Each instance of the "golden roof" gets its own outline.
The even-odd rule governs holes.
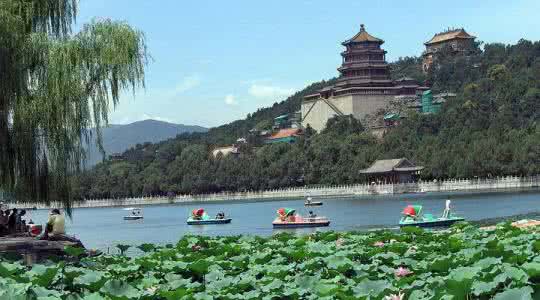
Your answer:
[[[456,30],[451,30],[444,32],[435,34],[432,39],[425,43],[425,45],[434,44],[456,39],[473,39],[476,37],[469,34],[463,29],[454,29]]]
[[[360,30],[355,36],[348,40],[342,44],[346,44],[354,42],[376,42],[383,43],[384,41],[371,35],[365,31],[365,29],[364,24],[361,24]]]

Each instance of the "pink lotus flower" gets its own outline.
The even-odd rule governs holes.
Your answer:
[[[400,292],[397,294],[392,294],[388,296],[385,296],[384,300],[403,300],[404,298],[404,294]]]
[[[341,238],[338,238],[335,243],[336,243],[336,247],[341,247],[345,242],[345,240]]]
[[[396,277],[403,277],[407,276],[411,274],[413,274],[413,272],[408,269],[404,267],[398,267],[400,268],[396,269],[394,273]]]
[[[384,242],[378,241],[374,243],[373,246],[378,247],[382,247],[386,244]]]

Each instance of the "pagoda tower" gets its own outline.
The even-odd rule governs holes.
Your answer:
[[[325,128],[327,120],[335,116],[351,115],[363,122],[364,126],[372,128],[378,125],[366,119],[370,119],[382,110],[386,109],[391,102],[404,95],[413,97],[424,88],[412,79],[404,78],[394,81],[390,77],[390,68],[386,60],[386,51],[380,47],[385,41],[369,34],[362,23],[359,33],[342,43],[346,50],[341,53],[342,59],[342,65],[338,68],[339,76],[334,84],[327,86],[313,94],[305,96],[301,104],[302,126],[309,126],[318,131]]]
[[[365,29],[364,24],[361,24],[359,32],[350,39],[341,44],[346,47],[345,51],[341,53],[342,59],[342,66],[338,68],[340,76],[335,86],[340,88],[357,87],[389,87],[393,86],[388,65],[386,61],[386,51],[380,48],[384,41],[369,34]]]

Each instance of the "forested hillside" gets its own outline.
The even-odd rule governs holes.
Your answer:
[[[401,59],[392,64],[393,77],[408,76],[429,82],[435,91],[452,91],[458,94],[457,98],[446,103],[439,114],[429,115],[410,113],[400,126],[389,131],[382,140],[377,140],[357,121],[348,117],[332,119],[326,130],[317,134],[307,130],[306,135],[295,144],[278,144],[259,147],[246,145],[239,156],[212,158],[210,152],[214,146],[230,143],[240,136],[246,136],[249,129],[265,124],[277,115],[298,110],[302,97],[327,84],[323,82],[314,84],[270,108],[261,109],[244,119],[212,129],[207,133],[186,134],[162,143],[141,145],[126,152],[124,162],[106,162],[77,178],[74,183],[76,195],[86,198],[179,193],[204,193],[208,192],[254,190],[311,184],[344,184],[364,181],[358,171],[377,159],[407,157],[427,167],[422,175],[425,179],[442,178],[486,177],[502,175],[527,175],[540,173],[540,42],[520,41],[514,45],[488,44],[474,55],[453,57],[442,51],[437,59],[438,65],[425,77],[420,70],[420,59],[414,57]]]

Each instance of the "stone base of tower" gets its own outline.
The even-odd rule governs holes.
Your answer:
[[[353,95],[333,96],[326,99],[321,98],[315,99],[304,99],[301,106],[302,118],[302,124],[305,128],[308,124],[317,131],[324,129],[328,120],[336,115],[352,115],[359,120],[363,121],[365,117],[387,107],[394,98],[394,95],[376,94],[371,95]]]

